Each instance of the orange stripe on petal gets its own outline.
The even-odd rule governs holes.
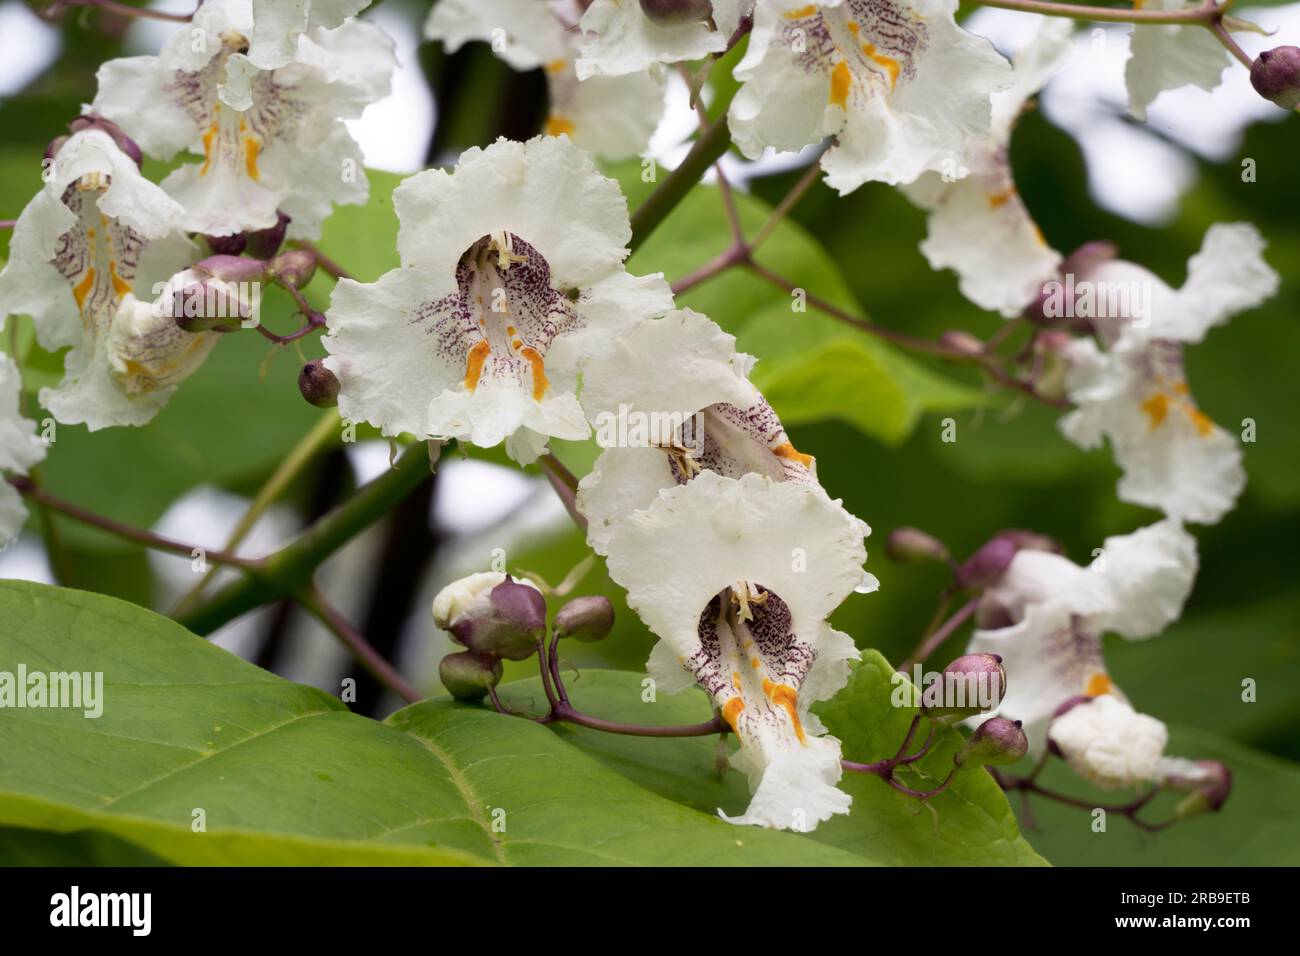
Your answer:
[[[779,458],[796,462],[802,465],[806,468],[810,468],[815,460],[813,456],[798,452],[791,443],[787,442],[779,445],[772,449],[773,453]]]
[[[1089,679],[1086,685],[1085,694],[1090,697],[1095,697],[1104,695],[1112,692],[1114,688],[1112,682],[1106,674],[1100,673],[1094,673]]]
[[[93,268],[88,268],[84,276],[73,289],[74,297],[79,309],[84,312],[85,303],[95,283],[96,270]]]
[[[466,373],[464,383],[468,390],[474,391],[480,379],[484,365],[490,353],[490,344],[485,340],[481,340],[470,349],[467,360]]]
[[[722,709],[722,714],[723,718],[733,731],[738,733],[737,726],[737,720],[740,714],[744,709],[744,703],[740,698],[736,697],[728,700],[724,705]]]
[[[845,108],[852,83],[852,74],[846,62],[842,60],[837,63],[832,72],[829,102],[834,105]]]
[[[519,354],[532,365],[533,385],[533,398],[538,401],[542,400],[549,386],[548,380],[545,374],[543,357],[533,348],[526,346],[519,350]]]

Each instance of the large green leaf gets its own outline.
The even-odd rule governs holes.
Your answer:
[[[852,812],[822,824],[812,833],[791,839],[837,846],[880,865],[1041,865],[1045,862],[1018,833],[1014,817],[997,784],[982,770],[961,775],[950,789],[931,801],[932,812],[874,777],[847,773],[841,785],[853,798]],[[668,740],[617,736],[568,725],[556,732],[641,786],[707,813],[719,808],[731,814],[742,812],[749,798],[743,777],[735,772],[718,775],[714,770],[717,757],[715,738]],[[893,755],[904,736],[913,711],[891,706],[891,666],[878,654],[868,650],[843,691],[818,710],[831,733],[843,740],[845,757],[865,762]],[[695,690],[643,702],[643,675],[591,670],[571,685],[571,698],[580,710],[627,722],[655,724],[693,723],[710,718],[711,709],[703,693]],[[911,775],[906,782],[918,790],[936,786],[950,765],[958,734],[947,730],[933,752],[917,765],[926,776]],[[506,697],[519,703],[542,700],[539,684],[532,681],[509,685]]]
[[[350,713],[339,701],[320,691],[283,681],[203,641],[170,621],[113,598],[19,582],[0,583],[0,670],[104,672],[104,714],[95,720],[69,709],[0,710],[0,825],[69,833],[93,829],[124,840],[171,862],[210,864],[458,863],[855,864],[860,857],[797,836],[761,830],[740,829],[640,788],[542,726],[473,706],[433,701],[402,711],[384,725]],[[206,815],[206,833],[190,831],[195,809]]]

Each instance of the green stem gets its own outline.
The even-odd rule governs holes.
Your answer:
[[[299,594],[309,585],[317,568],[351,539],[377,521],[429,476],[429,459],[425,443],[420,442],[408,448],[393,468],[360,489],[349,499],[323,517],[296,539],[261,562],[256,575],[234,582],[221,590],[204,604],[178,620],[197,634],[208,634],[244,613],[277,598]]]
[[[347,620],[340,612],[328,603],[317,588],[309,586],[294,595],[294,600],[319,620],[353,655],[376,679],[399,695],[408,703],[415,703],[423,698],[401,675]]]
[[[634,252],[662,222],[700,180],[711,165],[725,153],[731,142],[725,112],[711,126],[704,130],[682,162],[670,173],[653,193],[642,203],[631,217],[632,235],[629,248]]]
[[[1211,2],[1192,9],[1167,11],[1163,10],[1141,10],[1129,8],[1114,8],[1055,2],[1048,0],[973,0],[978,4],[991,7],[1099,22],[1121,22],[1143,24],[1182,24],[1209,23],[1221,15],[1221,11]]]
[[[333,410],[324,413],[318,422],[300,441],[261,488],[231,533],[224,546],[225,551],[234,553],[259,519],[299,476],[306,467],[326,446],[337,432],[339,419]],[[197,603],[206,587],[216,572],[216,566],[212,566],[200,579],[177,603],[171,612],[171,617],[178,617],[190,611]]]

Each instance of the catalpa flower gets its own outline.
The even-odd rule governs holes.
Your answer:
[[[1129,113],[1138,120],[1145,121],[1148,108],[1161,92],[1191,85],[1207,91],[1214,89],[1220,84],[1224,71],[1232,64],[1227,50],[1211,32],[1199,24],[1135,24],[1130,42],[1130,50],[1125,76],[1129,97]],[[1200,4],[1177,0],[1135,0],[1134,9],[1172,11],[1194,8]]]
[[[734,74],[743,85],[730,106],[729,124],[734,140],[745,155],[756,159],[766,146],[790,152],[833,135],[835,144],[822,159],[828,184],[844,194],[869,181],[911,183],[928,170],[955,176],[969,165],[969,138],[987,136],[991,125],[991,94],[1011,84],[1010,65],[986,40],[967,33],[955,24],[956,0],[759,0],[747,52]]]
[[[1098,558],[1086,569],[1053,552],[1025,549],[1017,552],[1003,575],[985,592],[977,629],[970,642],[967,653],[1000,654],[1007,674],[1007,692],[998,709],[999,716],[1022,721],[1032,752],[1040,754],[1047,741],[1047,727],[1058,708],[1078,696],[1123,695],[1109,678],[1102,651],[1101,635],[1111,631],[1131,640],[1151,637],[1176,620],[1191,588],[1197,565],[1195,540],[1175,521],[1167,520],[1130,534],[1108,538]]]
[[[664,112],[665,80],[662,70],[645,70],[618,76],[598,76],[580,83],[575,67],[581,35],[576,26],[582,8],[574,0],[444,0],[433,8],[425,28],[426,37],[442,41],[450,52],[475,39],[490,42],[497,54],[516,70],[544,69],[550,97],[550,112],[544,128],[548,135],[568,135],[579,146],[607,160],[625,159],[643,153]]]
[[[136,163],[104,128],[94,125],[74,133],[56,152],[45,186],[25,209],[15,226],[8,265],[0,275],[0,315],[27,314],[34,318],[39,344],[49,352],[72,346],[65,359],[65,376],[58,388],[42,388],[39,401],[62,423],[85,423],[91,430],[114,425],[140,425],[150,420],[166,402],[178,384],[199,366],[217,338],[213,333],[190,335],[175,326],[166,279],[198,257],[197,247],[175,228],[185,213],[176,201],[141,175]],[[152,304],[160,292],[165,308]]]
[[[299,39],[314,28],[336,29],[370,5],[371,0],[270,0],[252,0],[252,27],[248,57],[258,67],[264,69],[277,69],[291,63],[298,51]]]
[[[928,211],[928,236],[919,247],[934,269],[951,268],[958,273],[961,292],[975,304],[1010,318],[1018,315],[1038,295],[1043,283],[1055,277],[1062,255],[1049,247],[1017,191],[1012,172],[1009,151],[1013,127],[1025,105],[1063,65],[1070,53],[1071,22],[1046,17],[1036,36],[1013,58],[1013,86],[992,95],[992,121],[987,135],[970,139],[967,144],[969,175],[957,179],[951,171],[926,173],[902,191],[915,203]]]
[[[1122,500],[1163,510],[1166,515],[1200,523],[1214,523],[1230,509],[1246,483],[1238,441],[1199,409],[1191,394],[1183,368],[1182,345],[1200,341],[1209,329],[1226,321],[1233,313],[1256,306],[1275,293],[1279,279],[1262,257],[1264,242],[1254,227],[1247,224],[1218,224],[1209,229],[1201,251],[1189,261],[1187,282],[1176,292],[1147,270],[1126,262],[1101,262],[1079,277],[1100,293],[1116,289],[1133,289],[1149,314],[1122,313],[1094,316],[1092,322],[1105,349],[1088,340],[1074,342],[1065,353],[1071,365],[1065,380],[1070,400],[1078,407],[1060,422],[1064,435],[1084,449],[1096,448],[1108,437],[1123,473],[1117,491]]]
[[[1150,782],[1160,782],[1175,774],[1188,782],[1208,778],[1207,769],[1187,760],[1165,756],[1168,739],[1167,725],[1157,719],[1138,712],[1123,698],[1111,693],[1076,702],[1050,724],[1050,739],[1072,771],[1102,789],[1112,790],[1127,788]]]
[[[36,434],[35,423],[20,413],[21,380],[18,367],[8,355],[0,353],[0,472],[9,475],[24,475],[45,457],[47,446]],[[17,536],[26,519],[27,513],[20,494],[0,476],[0,549],[4,548]]]
[[[642,72],[658,65],[698,59],[724,51],[743,20],[754,8],[756,0],[711,0],[711,15],[662,18],[657,22],[648,16],[639,0],[593,0],[578,24],[585,38],[576,66],[577,76],[584,81],[593,76],[620,76]]]
[[[847,682],[848,661],[859,657],[851,639],[829,627],[825,618],[861,582],[866,555],[860,523],[818,489],[750,473],[738,479],[707,472],[685,485],[661,492],[648,508],[628,516],[609,546],[608,569],[614,580],[627,589],[629,604],[660,639],[647,664],[659,690],[672,693],[697,683],[706,691],[741,744],[731,763],[747,774],[753,796],[747,811],[729,822],[807,831],[836,813],[847,813],[852,799],[836,787],[841,774],[839,740],[828,736],[808,707],[833,694]]]
[[[370,422],[388,435],[407,432],[422,438],[457,438],[486,448],[505,441],[507,453],[522,464],[536,459],[550,437],[579,440],[590,432],[576,393],[579,363],[609,347],[617,335],[641,319],[671,310],[671,292],[661,276],[633,277],[623,270],[630,233],[626,202],[617,184],[596,171],[589,156],[565,138],[537,137],[525,143],[503,141],[463,153],[453,173],[432,169],[406,179],[392,194],[400,225],[398,244],[402,265],[370,285],[342,279],[334,289],[328,321],[326,366],[340,379],[339,410],[346,417]]]
[[[178,224],[187,230],[217,236],[273,227],[281,210],[290,217],[289,238],[316,238],[334,203],[363,204],[369,194],[360,150],[342,120],[359,116],[367,105],[387,95],[395,62],[392,42],[374,26],[350,20],[334,30],[315,28],[299,36],[292,60],[275,70],[259,69],[248,56],[254,15],[249,0],[207,0],[191,22],[167,41],[159,55],[112,59],[100,68],[94,109],[120,125],[150,156],[167,161],[181,151],[201,155],[203,161],[186,164],[172,172],[161,184],[186,209]]]

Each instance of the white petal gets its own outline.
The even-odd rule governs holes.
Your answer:
[[[1201,250],[1189,260],[1187,281],[1177,293],[1177,307],[1151,330],[1152,336],[1194,343],[1200,341],[1211,327],[1224,323],[1234,314],[1254,308],[1277,293],[1280,278],[1263,258],[1264,241],[1257,228],[1248,223],[1219,223],[1211,226],[1205,236]]]
[[[807,832],[834,815],[848,813],[853,799],[835,786],[842,774],[840,745],[836,737],[809,737],[806,746],[769,748],[756,747],[743,749],[733,758],[732,765],[748,774],[753,796],[744,814],[733,817],[719,811],[719,815],[730,823]]]
[[[677,482],[666,454],[657,447],[611,447],[602,451],[590,473],[579,482],[576,506],[588,521],[587,542],[598,554],[607,554],[611,540],[621,522],[631,513],[650,505],[661,490],[675,486]]]
[[[666,75],[662,72],[644,72],[618,76],[597,76],[580,82],[571,63],[548,66],[547,75],[551,101],[546,131],[553,135],[569,135],[575,144],[601,158],[612,161],[628,159],[644,153],[663,116],[665,105]]]
[[[26,474],[29,469],[44,459],[47,451],[47,444],[37,436],[35,423],[21,414],[19,408],[21,388],[21,377],[17,366],[7,354],[0,353],[0,470],[9,473]],[[0,534],[0,546],[13,535]],[[0,486],[9,487],[0,479]]]
[[[297,51],[300,37],[309,30],[316,27],[331,29],[341,26],[346,19],[359,13],[369,5],[372,0],[252,0],[252,13],[253,25],[249,56],[262,69],[272,69],[283,66],[292,60]]]
[[[1166,520],[1127,535],[1107,538],[1101,559],[1104,575],[1114,595],[1114,609],[1099,618],[1106,628],[1131,639],[1154,636],[1179,617],[1194,580],[1197,568],[1196,540],[1175,520]]]
[[[1207,91],[1215,89],[1220,83],[1224,70],[1231,65],[1228,52],[1210,31],[1197,24],[1187,25],[1135,25],[1130,43],[1130,54],[1125,73],[1129,94],[1129,113],[1139,120],[1145,121],[1147,108],[1162,91],[1193,85]],[[1178,10],[1193,7],[1182,0],[1151,0],[1142,8],[1146,10]]]
[[[598,75],[616,76],[644,71],[658,64],[698,59],[725,49],[729,36],[713,30],[704,22],[664,26],[653,23],[642,12],[638,3],[633,0],[594,0],[579,23],[586,39],[576,68],[580,79]],[[735,0],[717,0],[715,7],[732,8],[739,6]]]
[[[1159,778],[1162,758],[1168,738],[1167,728],[1158,720],[1136,712],[1131,706],[1113,695],[1107,694],[1077,705],[1052,722],[1050,733],[1052,741],[1058,746],[1072,770],[1102,789],[1112,790],[1135,786]]]
[[[529,70],[572,56],[572,47],[565,35],[564,26],[557,17],[552,4],[541,0],[440,0],[434,7],[425,25],[425,37],[441,41],[449,52],[454,52],[466,43],[475,40],[491,43],[495,54],[516,70]]]

